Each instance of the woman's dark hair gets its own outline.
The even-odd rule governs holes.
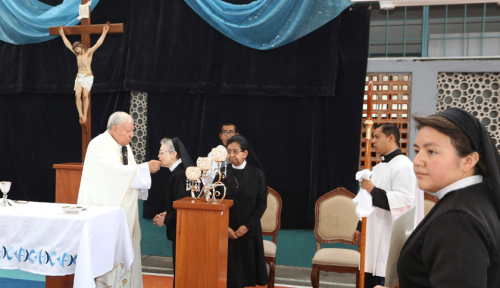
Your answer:
[[[473,152],[477,152],[479,155],[479,160],[474,168],[475,175],[482,175],[486,177],[488,173],[486,162],[484,155],[478,151],[474,149],[471,141],[465,133],[456,125],[445,117],[438,115],[433,115],[425,117],[413,116],[413,118],[416,122],[417,131],[424,127],[429,127],[434,129],[447,136],[451,138],[451,143],[457,151],[457,155],[462,158],[465,157]]]

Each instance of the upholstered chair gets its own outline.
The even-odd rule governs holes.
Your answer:
[[[428,192],[424,192],[424,215],[426,216],[429,212],[432,209],[439,199],[439,198]]]
[[[266,263],[268,263],[270,269],[269,274],[268,288],[274,288],[275,278],[276,253],[277,249],[277,235],[281,225],[282,200],[279,194],[272,188],[268,187],[267,207],[261,219],[261,223],[263,235],[273,236],[272,242],[267,240],[263,240],[264,244],[264,251]]]
[[[356,287],[358,287],[360,256],[359,252],[351,249],[333,248],[321,248],[321,243],[341,243],[355,245],[352,239],[352,235],[357,225],[359,218],[355,212],[356,207],[352,200],[356,196],[344,188],[340,187],[320,197],[316,203],[315,208],[315,227],[314,231],[317,242],[317,250],[312,261],[313,266],[311,274],[311,281],[314,288],[319,288],[319,271],[326,271],[340,273],[349,273],[356,274]]]

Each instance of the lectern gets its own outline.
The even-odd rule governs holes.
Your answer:
[[[78,195],[82,173],[83,167],[83,163],[65,163],[61,164],[54,164],[53,167],[56,171],[56,194],[55,203],[61,203],[76,204],[78,199]]]
[[[177,210],[176,259],[175,274],[176,288],[190,288],[194,287],[201,288],[226,288],[227,284],[227,262],[229,209],[233,204],[233,200],[224,200],[214,203],[209,203],[204,199],[195,200],[189,197],[175,201],[173,205]]]
[[[76,204],[77,202],[79,189],[83,167],[83,163],[65,163],[61,164],[54,164],[53,167],[56,171],[56,190],[55,203],[61,203]],[[58,287],[63,288],[68,288],[73,287],[74,275],[69,275],[65,276],[46,276],[46,288],[54,288]]]

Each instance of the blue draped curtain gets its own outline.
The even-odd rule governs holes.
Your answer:
[[[231,4],[221,0],[184,0],[201,17],[216,29],[228,37],[239,43],[249,47],[261,50],[273,49],[284,45],[302,37],[315,30],[336,17],[344,10],[352,4],[350,0],[257,0],[245,5]]]
[[[265,50],[279,47],[302,37],[315,30],[336,17],[345,9],[352,4],[350,0],[257,0],[247,4],[233,4],[220,0],[184,0],[200,17],[226,36],[243,45],[260,50]],[[18,45],[48,41],[56,37],[49,35],[49,26],[68,26],[77,24],[78,6],[82,0],[64,0],[62,4],[53,7],[37,0],[0,0],[0,40]],[[91,10],[95,7],[100,0],[92,0]]]
[[[37,0],[0,0],[0,40],[9,43],[18,45],[43,42],[50,40],[57,36],[49,36],[49,27],[56,26],[69,26],[78,24],[81,21],[77,19],[81,0],[64,0],[62,4],[55,6],[51,6],[43,3]],[[91,0],[91,11],[98,4],[99,0]]]

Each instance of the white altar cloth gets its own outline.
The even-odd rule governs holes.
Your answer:
[[[17,269],[33,273],[51,276],[59,276],[75,274],[73,287],[95,287],[94,278],[103,275],[112,269],[115,261],[123,263],[128,269],[132,263],[134,256],[130,235],[123,209],[119,207],[90,206],[81,206],[88,209],[77,214],[68,214],[62,210],[61,206],[77,206],[72,204],[30,202],[26,204],[17,204],[13,201],[13,206],[0,208],[0,269]]]

